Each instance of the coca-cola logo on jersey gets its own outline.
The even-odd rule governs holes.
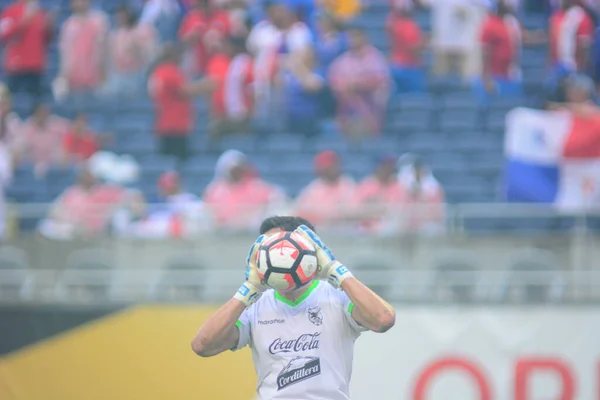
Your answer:
[[[309,334],[301,334],[298,338],[289,340],[284,340],[280,338],[275,339],[269,347],[269,352],[272,354],[285,353],[300,352],[307,351],[319,348],[319,338],[321,334],[320,332]]]

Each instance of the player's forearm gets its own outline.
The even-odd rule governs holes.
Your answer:
[[[353,318],[364,327],[375,332],[384,332],[390,329],[395,323],[395,312],[392,306],[376,294],[356,278],[352,277],[344,280],[341,286],[355,306],[352,312]]]
[[[235,325],[246,307],[239,300],[231,299],[215,312],[200,328],[191,342],[191,346],[195,353],[203,357],[211,357],[236,346],[239,338],[239,334],[238,329]]]

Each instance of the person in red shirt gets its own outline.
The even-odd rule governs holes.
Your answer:
[[[4,47],[4,69],[6,73],[7,83],[12,93],[24,91],[36,95],[40,94],[42,90],[42,78],[46,63],[46,53],[51,38],[54,25],[54,19],[52,15],[41,8],[38,0],[19,0],[7,6],[0,16],[0,41]]]
[[[581,0],[562,0],[562,8],[554,12],[551,16],[549,22],[549,37],[550,41],[549,54],[551,63],[558,75],[563,75],[568,73],[585,71],[589,65],[590,55],[590,49],[595,28],[593,20],[581,5]]]
[[[83,113],[79,113],[76,117],[71,126],[71,129],[64,135],[63,142],[64,153],[67,162],[79,162],[89,159],[94,153],[100,149],[100,144],[97,135],[89,130],[87,126],[87,116]]]
[[[190,3],[192,7],[188,13],[184,16],[179,28],[178,35],[179,39],[183,42],[187,49],[185,58],[186,70],[193,76],[199,76],[204,72],[207,61],[207,56],[204,41],[204,36],[208,28],[209,23],[207,15],[208,5],[208,0],[196,0]]]
[[[188,140],[194,125],[193,97],[206,93],[210,88],[205,81],[195,82],[189,82],[179,64],[181,57],[181,48],[173,45],[166,45],[160,61],[151,73],[148,84],[149,92],[154,101],[155,109],[155,132],[159,141],[159,150],[162,154],[174,156],[181,162],[185,161],[189,152]]]
[[[483,63],[483,71],[481,80],[476,80],[475,90],[480,99],[485,100],[489,95],[508,96],[522,96],[521,74],[519,61],[522,43],[526,38],[527,32],[523,30],[518,20],[514,16],[505,0],[499,0],[495,12],[490,12],[482,23],[480,34],[480,40],[482,47]]]
[[[425,72],[423,68],[422,52],[424,47],[424,38],[420,27],[412,17],[412,3],[404,2],[397,4],[387,17],[386,26],[387,33],[391,44],[391,52],[390,56],[391,70],[396,85],[396,89],[399,93],[420,92],[425,92]]]
[[[354,201],[356,208],[356,213],[359,223],[359,230],[366,233],[387,234],[396,232],[398,228],[398,218],[406,195],[397,178],[397,157],[391,156],[387,156],[380,159],[376,169],[373,174],[360,182],[356,189]]]
[[[206,81],[208,86],[212,88],[211,93],[211,125],[210,132],[212,137],[217,137],[225,134],[236,133],[249,133],[249,123],[252,115],[254,94],[252,89],[254,65],[252,58],[246,53],[244,40],[237,38],[229,38],[223,41],[223,50],[211,58],[206,71]]]

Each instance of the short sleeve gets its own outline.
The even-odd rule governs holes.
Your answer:
[[[245,310],[242,314],[239,319],[236,323],[239,333],[239,339],[237,345],[230,350],[236,351],[241,349],[248,345],[252,347],[251,326],[253,306]]]
[[[313,40],[312,35],[309,29],[304,24],[298,23],[289,33],[287,37],[288,44],[291,51],[293,52],[302,50],[310,46]]]
[[[346,320],[350,328],[356,335],[357,337],[363,332],[368,330],[359,324],[352,316],[352,312],[354,308],[354,303],[350,299],[345,292],[339,290],[339,298],[341,302],[343,312]]]
[[[480,42],[484,44],[489,44],[491,41],[492,34],[492,30],[490,25],[489,20],[486,20],[482,26],[482,28],[480,34]]]
[[[594,24],[591,18],[586,14],[582,21],[579,25],[577,32],[577,38],[581,41],[591,41],[594,31]]]

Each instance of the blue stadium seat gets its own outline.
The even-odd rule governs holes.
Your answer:
[[[443,113],[439,121],[440,125],[440,128],[444,133],[454,135],[459,135],[466,131],[476,131],[479,127],[480,117],[479,113],[475,110],[470,111],[466,110],[461,110],[459,111],[447,111]]]
[[[454,110],[464,110],[471,111],[480,109],[480,104],[476,98],[475,98],[472,93],[466,93],[450,94],[443,97],[441,103],[441,111]]]
[[[244,153],[249,153],[254,151],[256,146],[257,141],[256,137],[250,134],[237,134],[224,137],[214,143],[214,147],[218,150],[223,151],[231,149],[235,149]]]
[[[158,154],[152,153],[137,157],[137,161],[143,171],[149,171],[161,173],[167,171],[175,171],[177,164],[177,160],[173,157],[166,156]]]
[[[431,111],[436,108],[435,99],[427,94],[415,94],[413,95],[403,95],[397,102],[397,106],[400,110],[409,112],[416,111]]]
[[[155,142],[151,137],[139,135],[132,136],[132,140],[122,142],[115,146],[118,152],[124,154],[129,154],[136,158],[149,154],[155,154],[157,150],[157,146]]]
[[[352,147],[352,144],[348,142],[345,138],[341,137],[319,137],[307,140],[306,144],[308,149],[315,152],[319,152],[327,150],[331,150],[339,153],[343,153],[347,151]]]
[[[503,134],[505,129],[506,111],[504,110],[498,110],[494,109],[489,112],[486,116],[486,125],[487,131],[492,133]]]
[[[397,133],[402,134],[402,133],[423,132],[430,130],[435,127],[433,125],[432,112],[429,110],[414,110],[409,112],[402,112],[391,116],[392,120],[392,128],[395,134]]]
[[[205,154],[203,155],[198,155],[187,160],[182,169],[182,174],[193,173],[207,173],[214,174],[215,168],[219,155],[217,154]]]
[[[283,134],[274,134],[259,138],[257,146],[260,150],[270,153],[283,154],[290,152],[300,152],[304,150],[305,146],[305,137],[300,135],[281,133]]]
[[[359,145],[364,153],[371,154],[378,156],[391,154],[396,155],[402,150],[400,147],[400,143],[398,139],[395,135],[389,136],[383,136],[378,138],[365,140]]]

